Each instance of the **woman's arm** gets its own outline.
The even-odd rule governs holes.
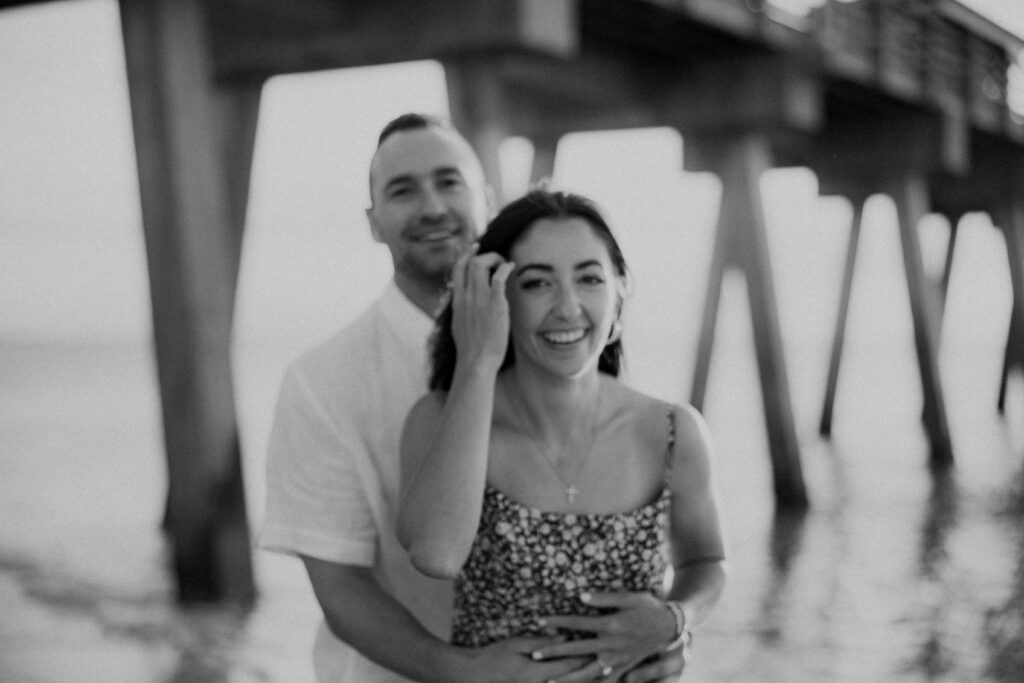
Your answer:
[[[426,574],[441,578],[452,578],[458,573],[469,553],[479,522],[487,465],[496,378],[507,349],[509,329],[505,282],[512,267],[495,254],[476,256],[471,252],[459,260],[453,271],[452,306],[452,330],[459,356],[448,394],[435,393],[421,400],[410,413],[402,439],[402,493],[397,525],[398,540],[407,548],[413,565]]]
[[[712,442],[706,424],[700,414],[692,407],[678,407],[675,411],[677,438],[667,479],[672,495],[672,503],[670,528],[674,578],[668,599],[677,602],[682,609],[686,627],[691,628],[703,619],[720,597],[725,583],[725,551],[711,462]]]
[[[402,438],[402,491],[396,527],[398,539],[406,549],[414,566],[423,573],[438,578],[454,578],[467,558],[479,523],[486,471],[494,381],[479,375],[446,395],[434,392],[420,400],[410,412]]]

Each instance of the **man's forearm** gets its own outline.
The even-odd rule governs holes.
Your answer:
[[[329,627],[336,637],[347,643],[369,659],[412,680],[423,681],[452,681],[459,670],[457,649],[432,635],[393,597],[383,591],[368,568],[341,565],[312,558],[302,557],[316,595]]]
[[[570,657],[550,662],[533,661],[531,654],[539,648],[551,644],[555,639],[550,637],[514,638],[481,648],[465,648],[454,646],[433,636],[392,596],[383,591],[368,568],[339,564],[303,557],[316,596],[332,632],[367,658],[409,679],[426,683],[478,683],[556,680],[586,666],[590,660]]]

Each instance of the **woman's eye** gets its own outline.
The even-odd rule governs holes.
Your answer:
[[[581,276],[580,280],[583,284],[590,285],[599,285],[604,284],[605,280],[602,276],[594,274],[589,274]]]
[[[529,279],[521,281],[520,286],[523,290],[531,290],[538,289],[543,287],[548,283],[544,280],[540,279]]]

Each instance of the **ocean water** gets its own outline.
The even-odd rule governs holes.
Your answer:
[[[753,354],[738,284],[727,286],[720,344],[716,349],[706,413],[717,443],[715,462],[729,540],[730,579],[724,598],[698,631],[686,681],[1019,681],[1024,672],[1024,388],[1014,375],[1005,417],[994,409],[1000,355],[980,344],[950,343],[942,358],[958,466],[949,478],[929,475],[912,354],[902,345],[852,345],[844,361],[832,441],[821,440],[814,432],[822,377],[822,344],[811,344],[792,373],[803,461],[813,508],[804,516],[779,518],[773,511]],[[147,344],[3,344],[0,351],[0,681],[309,682],[309,647],[318,614],[297,561],[255,552],[261,599],[251,613],[215,608],[181,610],[173,604],[159,527],[165,479],[152,355]],[[278,379],[293,349],[253,344],[236,353],[236,380],[252,523],[258,528],[262,501],[262,449]]]
[[[1009,315],[1008,277],[1001,237],[986,221],[974,216],[962,228],[942,328],[940,363],[957,466],[949,477],[935,479],[928,471],[928,444],[921,425],[921,392],[891,202],[869,201],[830,440],[817,435],[847,228],[842,205],[818,196],[806,172],[772,172],[763,180],[792,404],[812,509],[803,516],[777,516],[771,491],[770,468],[745,283],[735,272],[726,276],[704,411],[715,440],[715,469],[729,545],[730,578],[724,597],[698,631],[686,680],[718,682],[1021,681],[1024,675],[1024,379],[1014,370],[1004,416],[994,408]],[[181,609],[174,604],[160,527],[166,479],[152,347],[132,333],[112,333],[74,342],[12,334],[0,337],[0,682],[310,683],[309,652],[319,613],[298,560],[254,551],[260,600],[250,613],[225,608]],[[349,319],[383,286],[387,272],[376,245],[269,230],[265,214],[256,214],[243,259],[233,365],[250,519],[254,532],[260,527],[263,502],[263,459],[277,387],[286,364],[300,351]],[[714,217],[714,184],[706,178],[689,176],[643,185],[594,185],[616,224],[635,277],[625,319],[628,382],[663,398],[684,402],[689,395]],[[926,268],[933,277],[942,269],[943,225],[922,224]],[[89,269],[68,276],[67,289],[89,293]],[[585,173],[573,183],[588,190]]]
[[[762,182],[790,389],[811,509],[802,517],[776,516],[745,281],[730,272],[724,288],[704,412],[716,443],[714,464],[729,544],[730,580],[721,601],[698,631],[686,680],[718,682],[1021,681],[1024,671],[1024,383],[1015,369],[1004,416],[994,408],[1009,316],[1008,276],[1002,238],[982,216],[967,217],[962,225],[942,327],[940,363],[957,466],[949,478],[930,476],[911,323],[891,202],[875,197],[867,205],[831,440],[817,434],[850,210],[839,200],[819,197],[810,173],[787,169],[766,174]],[[96,287],[124,254],[82,244],[90,262],[36,280],[54,284],[46,307],[22,278],[24,308],[60,332],[64,314],[81,314],[96,335],[32,335],[16,325],[0,328],[0,682],[310,683],[309,652],[319,613],[298,560],[253,552],[260,599],[252,612],[213,608],[183,610],[174,605],[160,525],[166,481],[152,347],[135,332],[145,321],[119,316],[119,303],[138,301],[142,278]],[[568,185],[602,199],[631,265],[633,281],[624,319],[628,382],[668,400],[685,401],[689,395],[716,207],[716,182],[700,175],[660,175],[625,185],[589,175],[595,156],[678,159],[679,139],[655,135],[643,144],[606,135],[560,146]],[[233,366],[249,511],[254,533],[260,526],[263,501],[263,459],[276,392],[284,367],[296,354],[348,320],[384,286],[388,267],[361,225],[337,235],[334,217],[315,214],[306,229],[288,229],[264,208],[253,213],[242,264]],[[933,279],[940,273],[949,226],[927,219],[921,226],[926,270]],[[30,272],[45,262],[49,239],[41,233],[11,266]]]

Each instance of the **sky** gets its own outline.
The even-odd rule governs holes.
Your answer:
[[[112,342],[148,340],[151,328],[132,139],[116,1],[71,0],[0,11],[0,343],[51,341]],[[443,72],[436,62],[415,63],[274,77],[266,85],[260,114],[236,324],[240,339],[265,339],[299,345],[325,335],[378,293],[388,275],[387,253],[371,241],[365,221],[366,169],[378,130],[389,118],[408,110],[447,113]],[[666,300],[633,304],[638,318],[649,315],[652,336],[694,326],[702,304],[703,280],[717,205],[718,182],[711,176],[681,172],[685,143],[674,131],[658,129],[569,136],[560,143],[555,179],[569,189],[593,194],[621,229],[640,289],[670,286],[685,293],[672,316],[665,316]],[[816,180],[805,170],[779,170],[763,180],[781,290],[803,298],[826,282],[830,293],[838,279],[849,209],[837,200],[817,197]],[[1019,0],[975,0],[963,3],[984,10],[1024,36],[1024,10]],[[524,188],[528,145],[513,139],[506,147],[509,194]],[[831,294],[802,302],[830,320],[836,298]],[[883,224],[891,212],[883,203],[867,213]],[[787,279],[791,267],[806,271],[803,278]],[[999,249],[990,233],[981,249]],[[937,246],[925,257],[942,260]]]

